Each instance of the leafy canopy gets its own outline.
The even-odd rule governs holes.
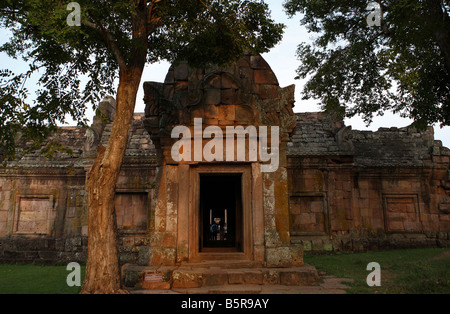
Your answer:
[[[306,26],[308,31],[317,35],[312,44],[301,43],[298,48],[298,56],[302,63],[298,69],[298,78],[308,78],[303,93],[305,99],[316,98],[322,101],[324,109],[340,113],[344,116],[362,115],[367,123],[371,122],[374,114],[380,115],[389,110],[414,120],[416,126],[423,127],[432,124],[450,125],[450,0],[408,0],[376,1],[381,7],[381,26],[370,26],[366,18],[373,12],[366,10],[371,0],[288,0],[284,5],[286,11],[291,17],[297,13],[301,13],[301,24]]]
[[[85,111],[88,105],[94,106],[107,94],[114,94],[114,83],[123,67],[133,67],[137,54],[145,52],[147,62],[186,60],[194,66],[204,66],[210,64],[223,64],[238,60],[245,52],[258,53],[266,52],[281,40],[284,25],[276,23],[271,19],[267,4],[260,0],[128,0],[119,1],[91,0],[78,0],[81,10],[81,26],[68,26],[67,17],[71,12],[66,9],[69,1],[51,0],[0,0],[0,22],[2,27],[10,30],[12,37],[0,47],[0,51],[13,58],[21,58],[29,64],[29,70],[24,73],[15,73],[10,69],[0,69],[0,155],[11,159],[14,155],[14,144],[19,136],[34,140],[37,146],[69,116],[80,124],[86,124]],[[39,76],[36,96],[32,97],[26,87],[27,79],[36,72]],[[141,37],[138,21],[143,11],[146,11],[147,34]],[[143,52],[144,45],[142,38],[148,42],[148,50]]]

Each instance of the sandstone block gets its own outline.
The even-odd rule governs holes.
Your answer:
[[[316,270],[312,268],[308,267],[302,268],[289,269],[285,271],[280,271],[280,284],[290,286],[304,286],[313,285],[317,284],[318,274]]]
[[[239,122],[247,123],[251,123],[253,120],[253,115],[252,111],[248,108],[243,106],[236,106],[235,113],[235,120]]]
[[[271,70],[255,70],[254,73],[254,80],[255,84],[268,85],[279,85],[277,78]]]
[[[238,95],[235,89],[223,89],[221,92],[221,103],[225,105],[232,105],[237,103],[238,99]]]
[[[221,90],[219,89],[207,89],[206,91],[205,89],[204,99],[204,103],[207,105],[219,105],[221,102]]]
[[[278,94],[279,86],[275,85],[259,85],[259,91],[261,99],[274,99],[278,97]]]
[[[279,271],[275,270],[265,270],[263,274],[263,280],[264,284],[269,285],[279,285],[280,283],[280,275]]]
[[[197,271],[183,270],[180,269],[173,272],[173,288],[198,288],[202,286],[203,282],[203,276],[202,272]]]
[[[165,265],[169,265],[171,266],[175,264],[176,256],[176,249],[172,248],[155,247],[151,247],[150,249],[149,247],[149,259],[150,265],[155,266]]]
[[[244,280],[245,284],[250,284],[259,285],[263,284],[263,274],[262,272],[257,270],[253,271],[249,270],[244,272]]]
[[[270,67],[266,61],[260,56],[250,56],[250,67],[253,69],[257,69],[270,70]]]
[[[177,244],[177,236],[176,232],[164,232],[162,236],[162,238],[160,244],[162,247],[171,248],[175,248]]]
[[[228,273],[228,283],[231,284],[244,284],[245,281],[244,276],[244,272],[240,271],[232,271]]]
[[[276,247],[274,248],[266,248],[266,263],[267,267],[287,267],[292,265],[292,258],[291,253],[289,247]]]
[[[236,89],[240,88],[238,86],[229,75],[225,74],[223,74],[222,77],[222,86],[221,84],[222,89]]]
[[[204,273],[204,285],[211,286],[220,286],[228,284],[228,274],[225,272],[220,272],[214,271],[216,272],[208,272]]]
[[[218,89],[222,88],[222,83],[221,76],[219,75],[214,75],[210,77],[209,77],[207,81],[204,84],[204,88],[207,89]]]
[[[207,119],[217,119],[219,114],[219,109],[220,107],[213,104],[211,105],[207,105],[203,108],[205,108],[204,112],[200,112],[196,117],[203,117]],[[221,102],[219,100],[219,102],[217,104]]]

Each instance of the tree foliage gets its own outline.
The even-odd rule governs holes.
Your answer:
[[[298,78],[308,79],[303,91],[305,99],[316,98],[321,100],[325,109],[339,112],[347,116],[362,115],[367,123],[371,122],[374,114],[380,115],[389,110],[414,120],[416,126],[421,127],[432,124],[450,125],[450,0],[380,0],[375,2],[381,7],[381,26],[369,26],[367,19],[371,11],[366,10],[370,0],[289,0],[284,4],[286,11],[290,16],[301,13],[301,23],[307,27],[308,31],[317,35],[312,44],[301,43],[298,48],[298,56],[302,63],[298,69]]]
[[[81,27],[69,26],[66,17],[72,12],[67,10],[68,1],[52,0],[0,0],[0,24],[11,32],[9,40],[0,47],[0,51],[13,58],[21,58],[29,64],[29,70],[24,73],[13,73],[14,69],[4,68],[0,72],[0,154],[11,159],[14,155],[14,143],[18,137],[25,137],[39,143],[69,117],[82,125],[86,123],[85,112],[87,106],[94,106],[106,95],[115,93],[114,88],[121,68],[133,65],[139,54],[145,53],[147,62],[187,60],[193,65],[221,64],[236,60],[245,52],[261,53],[267,51],[281,39],[284,26],[273,21],[267,6],[263,1],[255,0],[126,0],[122,1],[90,0],[77,0],[81,8]],[[136,15],[142,14],[144,5],[147,18],[146,34],[139,37]],[[31,95],[27,88],[27,80],[33,75],[39,75],[36,95]],[[143,39],[147,41],[144,46]]]

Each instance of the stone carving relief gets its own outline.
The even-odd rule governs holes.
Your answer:
[[[179,122],[178,115],[178,106],[175,106],[176,102],[171,101],[164,98],[163,95],[164,84],[155,82],[146,82],[144,85],[145,94],[144,101],[146,105],[145,114],[146,118],[146,126],[151,127],[153,135],[170,135],[172,127]]]
[[[280,88],[278,95],[278,98],[263,101],[259,107],[261,122],[266,125],[276,126],[280,126],[282,132],[291,134],[296,126],[297,120],[296,116],[293,110],[294,105],[295,101],[295,84],[284,88]]]
[[[341,152],[353,153],[354,151],[354,146],[352,140],[353,136],[351,127],[345,127],[346,126],[343,127],[337,131],[336,136],[335,134],[336,141],[338,144]]]
[[[194,69],[189,68],[186,63],[181,62],[171,68],[164,83],[148,82],[144,83],[145,99],[146,107],[144,125],[151,135],[153,142],[160,142],[162,146],[169,145],[172,128],[180,125],[185,126],[193,126],[194,118],[203,118],[203,125],[213,125],[221,127],[241,125],[266,126],[280,126],[281,141],[288,142],[297,122],[297,118],[293,110],[295,100],[295,84],[281,89],[275,75],[263,58],[259,56],[246,56],[239,62],[226,68]]]
[[[110,96],[104,98],[97,109],[96,114],[93,119],[91,127],[86,129],[84,151],[84,153],[89,155],[96,154],[96,148],[99,144],[104,130],[107,123],[113,122],[115,115],[115,99]]]
[[[189,89],[188,103],[187,107],[192,107],[200,104],[219,105],[224,105],[239,104],[251,106],[243,96],[243,90],[244,90],[239,81],[232,73],[225,71],[215,70],[208,73],[195,84],[195,87]],[[195,82],[195,76],[191,77]]]
[[[99,141],[99,137],[97,133],[91,128],[87,128],[89,129],[86,129],[86,133],[85,135],[86,139],[84,149],[85,152],[89,152],[93,150],[98,145]]]

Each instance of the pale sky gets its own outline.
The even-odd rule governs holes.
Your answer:
[[[294,84],[296,85],[296,102],[294,112],[301,112],[320,111],[319,101],[315,100],[305,101],[301,99],[301,92],[304,82],[294,79],[296,75],[296,71],[301,61],[297,59],[296,54],[297,46],[303,42],[309,42],[314,34],[308,34],[305,28],[300,25],[300,16],[289,19],[282,9],[283,0],[266,0],[272,12],[272,17],[276,22],[283,23],[287,26],[282,41],[268,53],[263,56],[277,76],[281,87],[285,87]],[[381,127],[404,127],[409,125],[413,122],[388,112],[382,117],[375,117],[373,122],[368,128],[360,117],[356,117],[345,121],[347,125],[359,130],[376,130]],[[163,82],[170,66],[166,61],[161,63],[147,65],[141,81],[141,88],[138,95],[136,107],[136,112],[144,112],[145,106],[143,100],[143,91],[142,86],[145,81],[152,81]],[[9,60],[4,54],[0,54],[0,69],[9,68],[15,72],[19,72],[18,68],[22,68],[26,69],[20,61]],[[450,127],[441,128],[437,125],[435,128],[435,138],[442,141],[445,147],[450,147]],[[0,30],[0,44],[7,40],[4,30]],[[93,115],[92,108],[88,108],[87,113],[89,120]]]
[[[301,61],[297,59],[296,55],[297,47],[301,42],[309,42],[314,35],[307,33],[306,29],[300,25],[300,16],[289,19],[283,10],[282,4],[285,2],[281,0],[266,0],[272,12],[272,17],[276,22],[285,24],[287,26],[282,41],[268,53],[263,56],[277,76],[281,87],[285,87],[294,84],[296,85],[296,102],[294,112],[301,112],[320,111],[319,100],[314,100],[304,101],[300,95],[305,81],[295,80],[296,75],[296,71]],[[372,124],[367,127],[365,123],[361,118],[357,117],[345,120],[346,125],[350,126],[354,129],[375,131],[382,127],[405,127],[411,125],[412,120],[406,119],[388,112],[381,117],[374,117]],[[170,66],[168,63],[160,63],[147,66],[143,76],[142,82],[149,81],[163,82]],[[450,127],[440,128],[438,125],[435,129],[435,139],[443,141],[443,145],[450,148]],[[143,93],[142,86],[137,98],[136,112],[143,112],[145,108],[143,101]]]

